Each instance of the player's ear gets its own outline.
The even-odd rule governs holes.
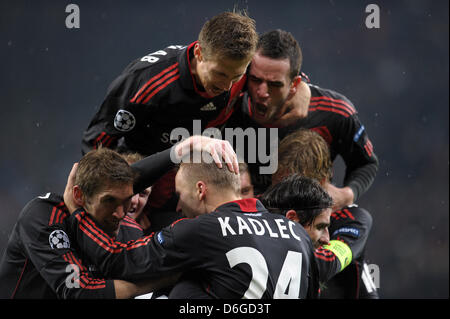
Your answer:
[[[197,191],[198,200],[204,200],[207,193],[207,189],[206,184],[202,181],[198,181],[196,185]]]
[[[290,210],[286,212],[286,217],[290,220],[298,223],[299,221],[299,219],[295,210]]]
[[[85,203],[84,195],[82,191],[78,185],[75,185],[73,188],[73,200],[76,205],[80,207],[83,207]]]
[[[201,62],[203,60],[202,49],[199,43],[197,42],[194,46],[194,55],[199,62]]]
[[[301,82],[301,76],[298,76],[294,77],[294,78],[291,83],[290,90],[290,94],[295,94],[299,85]]]

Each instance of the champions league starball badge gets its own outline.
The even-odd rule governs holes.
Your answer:
[[[49,236],[49,243],[52,249],[70,248],[70,243],[68,235],[62,230],[54,230]]]
[[[124,110],[119,110],[116,115],[114,121],[114,127],[118,130],[123,132],[127,132],[132,130],[136,124],[136,120],[134,116],[131,112]]]

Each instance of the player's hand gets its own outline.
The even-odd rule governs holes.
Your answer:
[[[239,173],[239,167],[237,157],[230,143],[226,140],[213,139],[213,138],[202,136],[196,135],[198,136],[192,136],[181,142],[175,146],[175,153],[178,158],[179,159],[188,154],[192,151],[201,152],[206,152],[211,155],[214,161],[219,168],[222,168],[222,163],[225,162],[229,170],[237,174]]]
[[[350,187],[345,187],[341,188],[337,187],[330,183],[325,183],[324,188],[332,198],[333,200],[333,212],[341,209],[352,204],[354,200],[354,196],[353,192]]]
[[[64,202],[70,213],[72,213],[79,208],[80,208],[75,202],[73,196],[73,188],[75,184],[75,176],[78,165],[78,163],[74,163],[67,180],[67,182],[64,193],[63,198],[64,196]]]
[[[293,124],[299,120],[307,117],[310,101],[311,96],[311,92],[309,87],[306,83],[302,82],[297,86],[296,92],[286,101],[282,107],[280,112],[281,116],[275,117],[274,121],[270,126],[279,127],[285,127]]]

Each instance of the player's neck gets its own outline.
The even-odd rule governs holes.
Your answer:
[[[194,55],[190,61],[190,71],[198,87],[203,88],[203,87],[198,74],[199,73],[197,69],[198,65],[196,57]]]
[[[215,210],[218,207],[228,202],[239,200],[242,198],[234,193],[236,192],[223,190],[220,192],[218,192],[218,194],[209,199],[207,205],[209,209],[207,209],[211,212]]]

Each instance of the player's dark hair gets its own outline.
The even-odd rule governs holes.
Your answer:
[[[258,38],[255,25],[255,21],[249,17],[245,12],[224,12],[212,18],[204,24],[199,34],[198,40],[202,49],[203,55],[207,58],[214,56],[229,58],[236,60],[248,59],[252,57],[256,49]]]
[[[125,159],[118,153],[110,149],[104,148],[98,148],[100,149],[93,150],[84,155],[79,162],[75,178],[75,185],[78,185],[88,201],[91,198],[99,192],[106,186],[115,185],[122,185],[128,183],[133,183],[136,175]]]
[[[314,220],[323,210],[332,206],[333,202],[330,196],[321,186],[317,181],[300,175],[292,175],[282,180],[280,183],[273,185],[263,193],[260,199],[267,209],[272,212],[284,215],[290,210],[295,210],[299,219],[300,224],[304,226],[308,226],[312,224]]]
[[[266,57],[274,59],[284,59],[288,58],[290,63],[290,78],[294,79],[295,76],[299,75],[302,63],[302,52],[297,41],[291,33],[280,29],[277,29],[272,31],[267,32],[260,35],[257,48],[257,52]]]

